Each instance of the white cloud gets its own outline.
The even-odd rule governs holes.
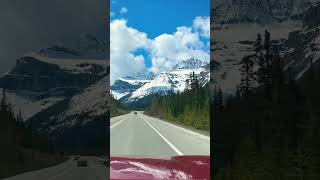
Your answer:
[[[116,16],[115,15],[115,13],[111,11],[110,12],[110,17]]]
[[[199,16],[195,18],[193,22],[193,28],[198,31],[200,32],[201,36],[205,37],[206,38],[210,38],[210,17],[203,17]]]
[[[110,56],[111,62],[110,60],[111,80],[111,84],[118,78],[125,76],[129,74],[132,74],[136,72],[140,72],[144,70],[146,70],[146,68],[144,64],[144,58],[142,55],[134,56],[134,55],[130,53],[125,53],[127,54],[111,54]]]
[[[201,40],[200,36],[210,37],[206,33],[210,34],[206,30],[205,20],[208,18],[202,17],[200,19],[196,18],[193,22],[193,27],[178,27],[174,33],[170,34],[161,34],[153,39],[149,39],[146,33],[141,32],[136,29],[127,26],[127,21],[123,19],[118,19],[111,21],[110,27],[111,41],[110,51],[111,75],[111,83],[113,83],[115,79],[132,73],[146,71],[147,69],[144,63],[145,59],[142,55],[134,55],[134,52],[139,49],[145,49],[150,55],[152,63],[150,70],[156,73],[172,68],[176,64],[188,58],[194,57],[205,61],[209,61],[209,44],[205,41]]]
[[[146,34],[135,29],[127,26],[127,21],[123,19],[117,19],[112,21],[110,25],[111,41],[111,51],[116,52],[124,53],[125,52],[130,52],[140,48],[146,47],[148,42],[147,34]]]
[[[191,57],[199,58],[199,59],[207,61],[209,60],[209,52],[205,51],[204,48],[206,45],[201,41],[198,33],[192,31],[191,27],[178,27],[175,33],[171,34],[163,34],[156,37],[152,42],[152,46],[150,50],[152,58],[152,66],[153,64],[152,71],[158,73],[169,68],[172,68],[176,64],[182,61]]]
[[[128,74],[141,71],[146,69],[144,62],[144,57],[140,55],[136,56],[132,53],[136,50],[142,48],[147,48],[149,41],[146,34],[138,31],[136,29],[128,27],[126,20],[121,20],[117,19],[110,22],[110,53],[111,75],[111,83],[113,83],[115,79]]]
[[[120,14],[124,14],[128,12],[128,9],[126,7],[122,7],[120,11]]]

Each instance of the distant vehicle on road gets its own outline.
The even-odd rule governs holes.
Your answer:
[[[77,166],[87,166],[87,160],[83,159],[79,159],[77,162]]]
[[[137,114],[136,110],[135,112],[134,110],[134,114]]]

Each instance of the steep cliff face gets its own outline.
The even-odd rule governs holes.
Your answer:
[[[301,78],[310,67],[310,62],[312,61],[317,69],[319,65],[320,53],[320,3],[311,7],[306,13],[306,17],[304,21],[304,28],[290,33],[288,37],[287,44],[289,51],[284,54],[285,70],[289,70],[294,75],[297,80]]]
[[[13,107],[16,113],[21,110],[23,119],[26,125],[32,127],[44,136],[50,136],[54,141],[58,149],[69,151],[80,150],[84,152],[90,151],[87,147],[95,150],[105,143],[108,128],[105,123],[109,116],[109,92],[108,88],[110,68],[108,65],[108,60],[103,56],[97,53],[93,55],[86,52],[80,52],[61,46],[56,46],[41,50],[37,52],[30,52],[18,59],[14,68],[8,72],[0,76],[0,90],[5,89],[8,101]]]
[[[318,3],[314,3],[308,10],[305,14],[304,19],[304,25],[310,27],[316,27],[320,25],[320,2],[316,2]]]
[[[234,0],[223,0],[214,8],[211,26],[214,36],[211,49],[213,54],[212,59],[222,64],[217,71],[211,73],[212,80],[216,82],[226,92],[234,93],[236,87],[240,82],[241,75],[239,69],[239,62],[245,56],[254,53],[253,45],[256,40],[258,32],[262,36],[267,29],[271,34],[272,45],[278,49],[281,57],[283,58],[285,66],[285,70],[290,69],[293,74],[298,79],[307,69],[308,64],[312,58],[314,62],[318,57],[318,39],[319,30],[317,30],[320,24],[320,13],[319,0],[242,0],[238,1]]]
[[[26,56],[18,59],[15,67],[8,73],[0,77],[0,87],[5,88],[11,90],[23,90],[40,91],[44,91],[56,88],[83,88],[87,87],[96,82],[106,75],[106,67],[103,60],[99,61],[95,61],[71,60],[58,60],[50,62],[50,59],[44,57],[38,56]]]
[[[215,7],[213,12],[215,21],[217,22],[230,23],[244,23],[244,22],[264,24],[269,24],[275,22],[282,22],[291,19],[298,20],[303,18],[303,12],[313,3],[308,0],[228,0],[224,0]]]
[[[76,146],[77,150],[87,150],[87,148],[92,148],[100,145],[106,143],[108,123],[109,111],[109,93],[106,87],[109,80],[108,75],[102,79],[69,98],[66,98],[36,114],[27,121],[27,124],[32,125],[32,127],[38,130],[41,134],[55,138],[55,142],[58,149],[69,151],[73,151]]]

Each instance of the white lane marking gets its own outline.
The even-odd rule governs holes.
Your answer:
[[[123,122],[125,120],[129,118],[129,114],[128,117],[126,117],[119,121],[110,126],[111,129]]]
[[[183,131],[187,133],[190,133],[194,135],[200,136],[200,137],[205,139],[210,140],[210,137],[208,136],[206,136],[202,134],[197,133],[192,131],[178,126],[161,120],[156,119],[158,118],[149,117],[152,118],[158,121],[168,125],[172,127],[174,127]],[[147,115],[142,114],[145,116]]]
[[[179,155],[185,155],[176,147],[167,139],[158,131],[143,117],[139,114],[140,117],[154,130],[167,144]]]

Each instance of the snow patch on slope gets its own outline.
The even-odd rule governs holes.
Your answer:
[[[101,80],[87,88],[78,94],[72,97],[68,108],[65,113],[65,116],[70,116],[84,113],[91,116],[98,116],[103,114],[108,110],[107,108],[108,96],[109,96],[107,88],[107,82],[109,81],[106,79],[110,77],[106,77]]]
[[[127,92],[121,93],[116,91],[110,90],[110,92],[115,99],[118,100],[125,96],[129,94],[129,92]]]
[[[63,100],[65,98],[59,97],[52,97],[41,99],[34,99],[30,97],[34,94],[31,92],[29,92],[30,96],[27,96],[28,92],[24,92],[22,96],[21,91],[12,91],[6,90],[6,96],[7,100],[12,106],[15,113],[16,115],[21,109],[21,112],[23,120],[26,120],[41,111]],[[0,88],[1,93],[0,95],[0,99],[2,99],[2,89]]]
[[[221,68],[213,72],[211,72],[211,76],[223,91],[232,93],[235,92],[236,86],[240,83],[241,75],[240,71],[239,71],[241,59],[245,56],[253,53],[253,44],[257,37],[258,32],[263,35],[266,28],[271,34],[271,39],[280,41],[288,38],[290,32],[295,31],[303,27],[301,21],[293,21],[289,20],[281,23],[274,23],[266,25],[262,25],[254,23],[227,24],[223,24],[222,28],[214,30],[215,38],[212,49],[214,54],[213,59],[221,64]]]
[[[57,58],[53,58],[47,57],[38,53],[33,52],[23,55],[26,56],[27,56],[35,58],[38,60],[45,62],[45,63],[58,65],[61,69],[71,71],[77,73],[88,72],[88,70],[92,68],[90,67],[94,64],[99,65],[103,67],[106,67],[107,65],[107,60],[103,59],[98,60],[88,59],[80,59],[82,58],[76,59],[69,59]]]
[[[162,95],[166,94],[170,91],[175,92],[183,92],[186,88],[187,81],[193,73],[197,76],[200,76],[201,73],[209,71],[208,69],[208,63],[195,58],[191,58],[181,62],[174,66],[172,70],[168,72],[163,72],[159,74],[156,78],[134,91],[128,99],[128,101],[132,101],[143,98],[147,96],[158,94]],[[204,84],[209,81],[210,78],[207,72],[204,78]]]
[[[144,85],[140,88],[133,92],[129,99],[129,100],[138,98],[142,98],[148,95],[153,94],[164,94],[169,91],[173,89],[174,89],[174,85],[172,81],[167,72],[161,72],[155,79]]]

